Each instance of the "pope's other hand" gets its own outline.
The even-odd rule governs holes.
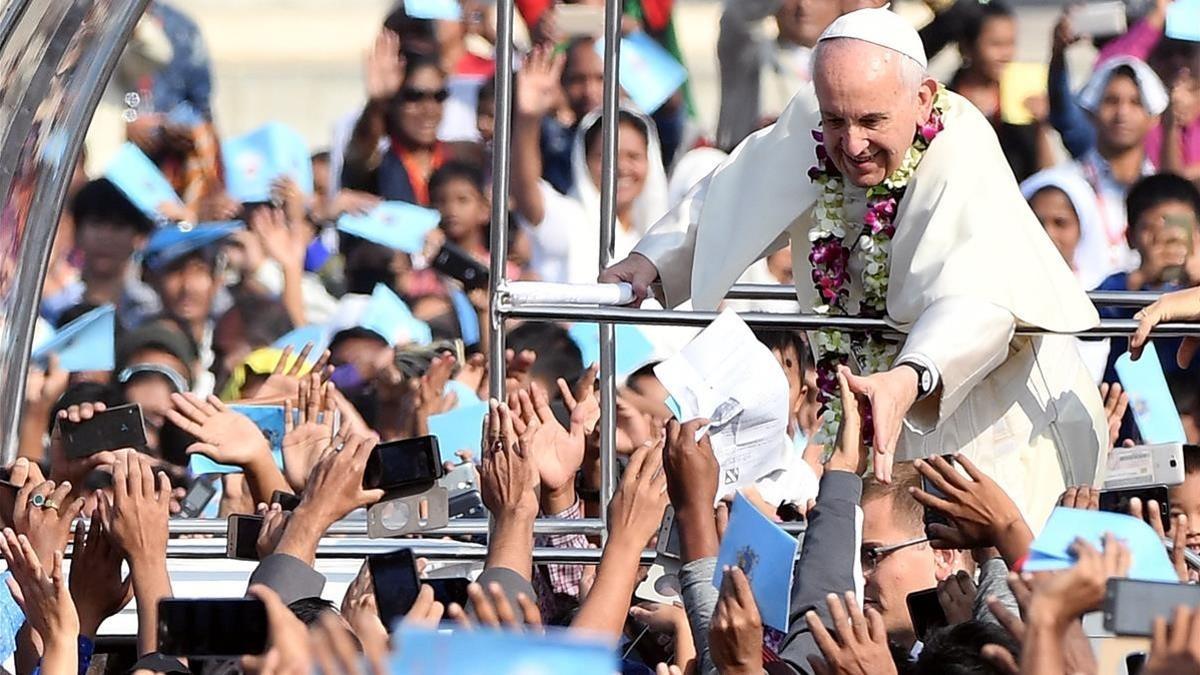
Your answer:
[[[887,371],[865,376],[847,374],[847,381],[852,394],[864,396],[868,399],[873,420],[874,442],[874,475],[880,482],[890,483],[895,452],[904,418],[917,398],[917,374],[912,368],[901,366]]]
[[[637,253],[632,253],[625,259],[609,267],[600,274],[598,281],[602,283],[628,283],[632,286],[634,295],[633,306],[639,306],[649,296],[649,287],[658,277],[659,273],[654,264],[646,257]]]

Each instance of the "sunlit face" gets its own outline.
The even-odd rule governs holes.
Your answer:
[[[431,195],[434,207],[441,213],[441,227],[445,232],[448,239],[457,244],[468,243],[488,223],[490,216],[488,203],[477,187],[467,180],[457,179],[446,181]]]
[[[1143,105],[1140,92],[1136,83],[1132,78],[1124,74],[1117,73],[1110,77],[1093,117],[1097,133],[1097,141],[1101,148],[1114,152],[1123,151],[1133,147],[1142,145],[1154,119]]]
[[[394,115],[399,133],[405,141],[417,147],[431,147],[437,142],[437,130],[443,117],[443,104],[446,97],[445,80],[439,71],[433,67],[421,67],[410,73],[397,97]]]
[[[1047,187],[1034,194],[1029,203],[1052,242],[1069,265],[1073,265],[1075,254],[1081,235],[1081,226],[1073,205],[1065,193],[1057,188]]]
[[[837,169],[852,183],[863,188],[877,185],[899,167],[920,125],[928,121],[937,84],[927,77],[918,84],[905,76],[904,56],[873,44],[851,39],[836,39],[820,43],[814,74],[814,84],[821,114],[825,148]]]
[[[969,47],[966,54],[975,70],[986,79],[995,82],[999,82],[1005,68],[1014,58],[1016,47],[1016,22],[1012,17],[1002,16],[994,16],[983,22],[977,42]]]
[[[1192,242],[1196,235],[1197,216],[1190,205],[1176,201],[1169,201],[1157,205],[1144,211],[1136,223],[1131,224],[1133,243],[1143,261],[1143,268],[1162,270],[1162,268],[1178,268],[1184,264],[1192,246]]]
[[[206,320],[210,315],[214,298],[219,288],[219,284],[209,263],[198,256],[191,257],[161,273],[158,279],[157,289],[166,309],[174,316],[190,325],[196,325]]]
[[[644,188],[649,165],[646,134],[639,126],[631,122],[622,122],[619,127],[616,170],[617,178],[616,204],[618,212],[629,209]],[[594,185],[601,186],[602,160],[602,149],[601,136],[597,134],[596,139],[587,150],[587,165]]]

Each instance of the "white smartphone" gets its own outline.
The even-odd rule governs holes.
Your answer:
[[[1126,10],[1125,3],[1120,1],[1106,1],[1085,4],[1071,10],[1070,17],[1071,29],[1078,35],[1089,36],[1094,38],[1120,35],[1126,32],[1127,28]]]
[[[1149,445],[1138,445],[1130,447],[1114,447],[1108,455],[1104,486],[1104,490],[1144,487],[1154,485],[1174,486],[1184,482],[1185,475],[1184,456],[1184,443],[1164,443]]]

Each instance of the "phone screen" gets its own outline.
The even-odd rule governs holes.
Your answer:
[[[231,515],[228,520],[227,537],[227,557],[242,560],[258,560],[257,541],[265,520],[261,516]]]
[[[373,449],[369,457],[362,485],[367,489],[378,488],[388,490],[435,481],[441,477],[443,473],[437,439],[433,435],[380,444]]]
[[[1176,606],[1200,607],[1200,586],[1176,583],[1143,581],[1124,578],[1110,578],[1107,583],[1106,596],[1103,607],[1105,629],[1118,635],[1141,636],[1151,636],[1154,618],[1162,616],[1170,620]]]
[[[486,287],[489,281],[489,268],[478,261],[462,248],[447,242],[435,255],[432,264],[433,269],[462,283],[467,290]]]
[[[158,601],[158,649],[161,653],[173,656],[226,657],[259,654],[265,651],[268,634],[267,614],[262,601],[256,598],[205,599],[186,599],[169,598]]]
[[[90,420],[74,423],[67,420],[58,421],[67,459],[76,459],[89,456],[102,451],[129,448],[144,450],[147,446],[146,434],[140,404],[130,404],[109,409],[94,415]]]
[[[1109,512],[1125,514],[1129,514],[1129,503],[1132,498],[1136,497],[1141,500],[1144,513],[1150,500],[1157,501],[1164,530],[1170,530],[1170,512],[1168,490],[1167,486],[1150,486],[1148,487],[1131,488],[1116,490],[1105,490],[1100,493],[1099,502],[1099,510]]]
[[[447,606],[451,603],[456,603],[465,608],[468,599],[467,590],[470,580],[466,578],[436,578],[424,580],[422,583],[433,588],[435,600]]]
[[[948,621],[937,597],[937,588],[933,588],[911,593],[907,596],[907,604],[914,631],[918,639],[923,641],[931,630],[947,626]]]
[[[279,504],[282,510],[287,511],[294,511],[300,503],[301,499],[293,494],[278,490],[272,493],[271,504]]]
[[[376,600],[382,621],[390,630],[396,620],[404,616],[411,608],[419,591],[419,583],[411,549],[404,548],[390,553],[368,556],[367,561],[372,577]]]
[[[182,501],[181,506],[181,515],[190,518],[194,518],[200,515],[216,493],[215,483],[210,479],[201,477],[195,480]]]

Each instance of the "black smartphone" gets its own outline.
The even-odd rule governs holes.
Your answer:
[[[1177,606],[1200,607],[1200,586],[1168,582],[1157,582],[1134,580],[1126,578],[1109,578],[1103,608],[1105,629],[1117,635],[1140,636],[1151,636],[1155,617],[1166,617],[1169,622]]]
[[[924,507],[923,522],[927,530],[929,525],[938,524],[950,526],[951,524],[948,518],[942,513],[933,508]],[[932,483],[922,475],[921,478],[921,489],[927,493],[942,499],[946,499],[946,495]],[[954,465],[954,457],[951,453],[942,456],[946,461]]]
[[[438,481],[444,474],[438,442],[436,436],[424,436],[415,438],[379,444],[372,451],[368,459],[363,479],[363,489],[376,489],[393,490]]]
[[[435,600],[447,606],[451,603],[456,603],[461,607],[465,608],[468,600],[467,588],[471,581],[466,578],[434,578],[424,580],[420,583],[432,587]]]
[[[189,463],[188,448],[199,440],[198,438],[180,428],[168,419],[165,419],[159,433],[159,450],[163,460],[176,466],[187,467]]]
[[[486,287],[489,282],[489,267],[477,260],[464,249],[452,243],[445,243],[435,255],[431,265],[435,270],[460,282],[467,290]]]
[[[102,451],[130,448],[143,451],[147,448],[146,432],[140,404],[129,404],[108,409],[95,414],[91,419],[77,423],[66,420],[59,420],[58,424],[67,459],[77,459],[89,456]]]
[[[907,596],[906,601],[914,631],[918,639],[923,641],[931,630],[947,626],[948,622],[944,611],[938,600],[936,587],[911,593]]]
[[[227,523],[227,533],[226,554],[227,558],[242,560],[258,560],[257,541],[264,523],[264,518],[260,516],[242,515],[229,515]]]
[[[275,490],[272,495],[270,505],[279,504],[283,511],[294,511],[301,501],[301,498],[293,494],[279,490]]]
[[[467,518],[482,518],[486,516],[486,510],[478,490],[468,490],[453,495],[448,498],[448,510],[450,519]]]
[[[419,591],[419,582],[414,559],[410,549],[404,548],[390,553],[367,556],[367,561],[372,577],[377,606],[383,623],[390,631],[396,620],[403,617],[411,609]]]
[[[181,516],[188,518],[195,518],[200,515],[216,494],[217,491],[214,478],[199,477],[192,484],[185,495],[181,503]]]
[[[268,638],[268,622],[264,603],[256,598],[199,599],[164,598],[158,602],[158,651],[169,656],[230,658],[264,653]]]
[[[1102,490],[1099,497],[1099,511],[1129,514],[1129,501],[1135,497],[1140,498],[1144,511],[1151,499],[1157,502],[1164,531],[1170,530],[1170,514],[1168,488],[1164,485],[1158,485],[1114,490]]]

